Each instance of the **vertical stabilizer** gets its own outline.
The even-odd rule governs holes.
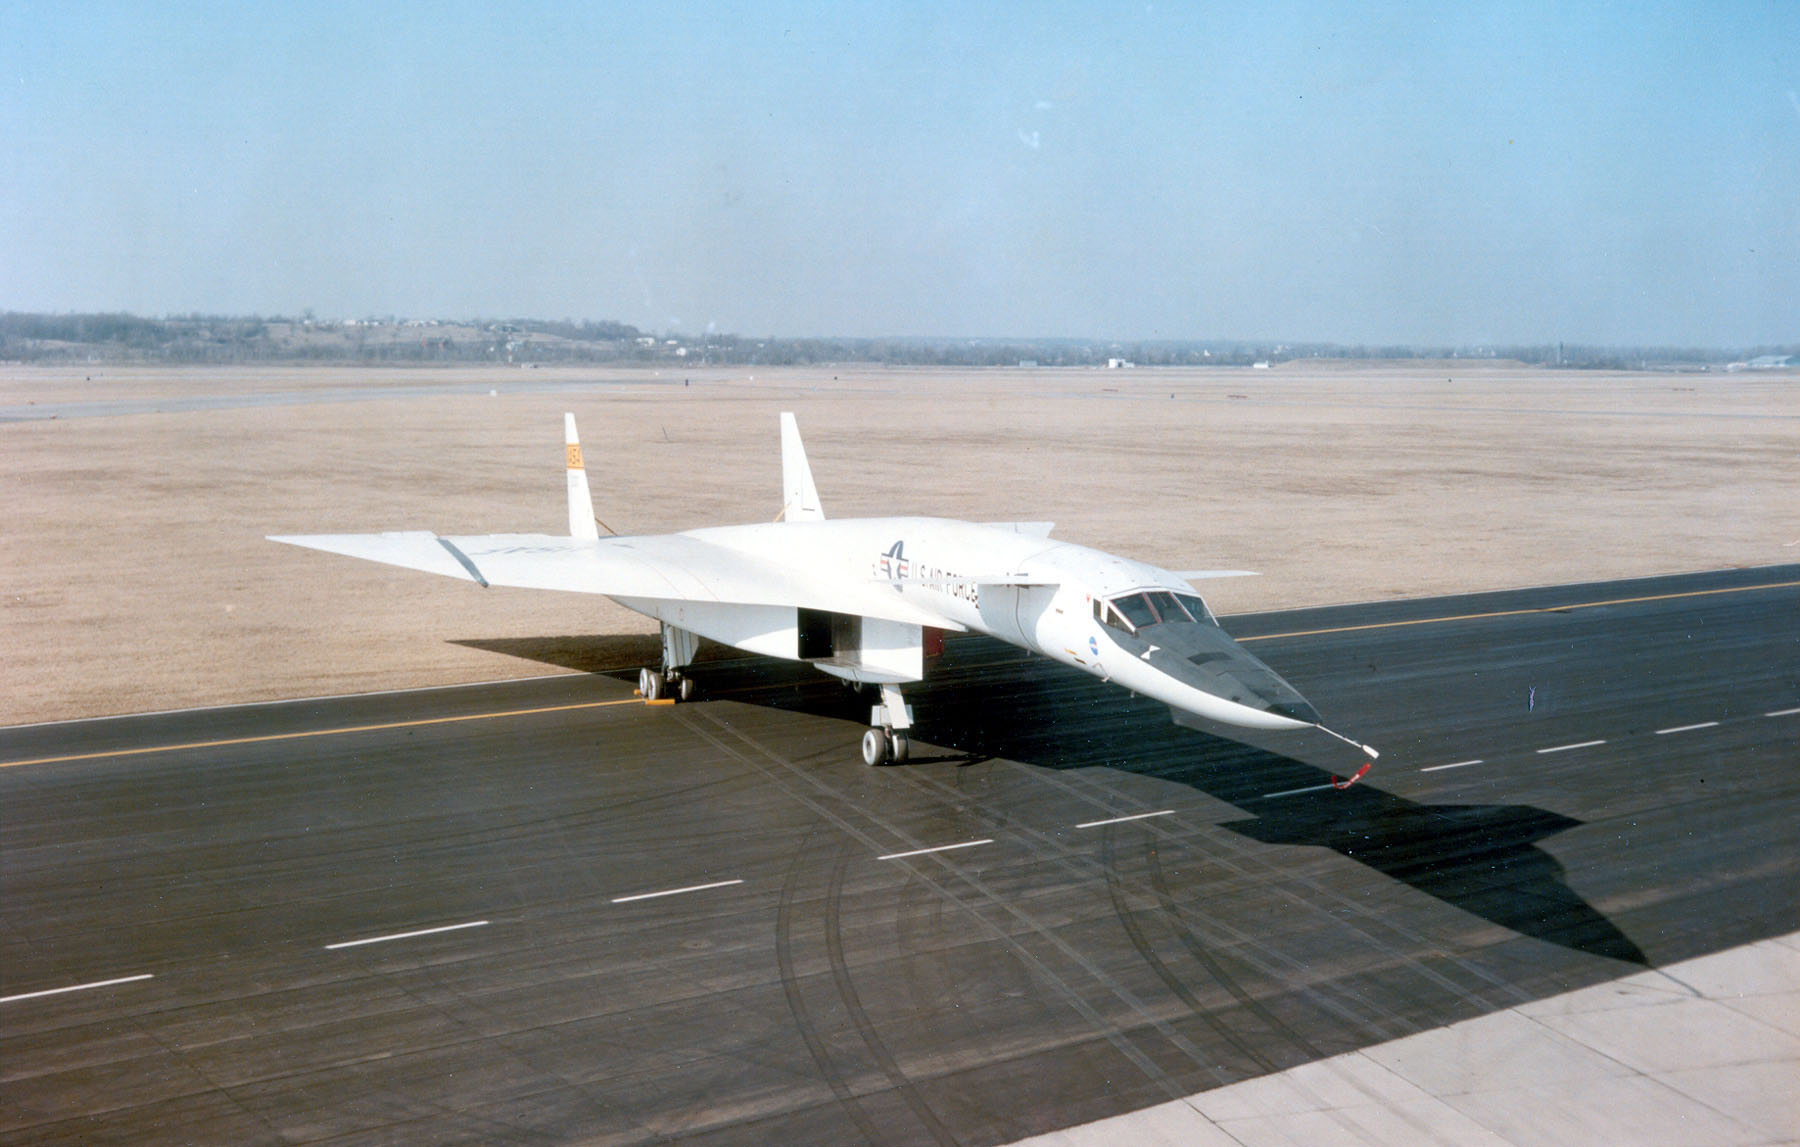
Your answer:
[[[821,520],[825,517],[804,450],[794,415],[784,411],[781,415],[783,497],[782,517],[788,522]]]
[[[598,539],[598,532],[589,485],[585,470],[573,413],[565,413],[565,434],[570,535],[579,539]]]

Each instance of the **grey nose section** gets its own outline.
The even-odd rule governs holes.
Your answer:
[[[1266,705],[1266,712],[1308,724],[1320,724],[1322,719],[1316,710],[1306,700],[1298,701],[1280,701]]]
[[[1115,635],[1113,639],[1127,650],[1144,657],[1150,664],[1171,676],[1213,696],[1303,724],[1316,725],[1322,721],[1318,712],[1300,693],[1216,626],[1195,624],[1181,625],[1166,624],[1144,630],[1140,635]]]

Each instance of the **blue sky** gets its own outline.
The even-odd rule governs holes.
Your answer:
[[[1727,346],[1800,341],[1800,8],[1792,4],[865,4],[335,5],[14,3],[0,13],[0,310],[598,318],[687,333],[1273,339],[1377,343],[1571,342]]]

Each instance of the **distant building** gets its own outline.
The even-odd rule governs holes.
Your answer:
[[[1746,370],[1768,370],[1792,368],[1797,365],[1794,355],[1761,355],[1748,360],[1729,363],[1724,369],[1728,372],[1740,372]]]
[[[1264,360],[1253,362],[1253,369],[1262,370],[1267,370],[1271,369],[1270,361]]]
[[[1136,364],[1134,362],[1120,358],[1109,358],[1108,363],[1108,369],[1126,369],[1135,368]]]

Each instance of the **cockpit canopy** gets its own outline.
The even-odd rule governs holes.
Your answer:
[[[1198,595],[1161,589],[1150,589],[1119,595],[1109,600],[1096,598],[1093,603],[1096,620],[1132,634],[1142,628],[1161,623],[1194,622],[1217,625],[1216,620]]]

